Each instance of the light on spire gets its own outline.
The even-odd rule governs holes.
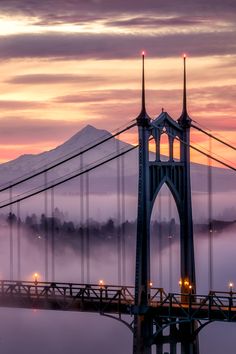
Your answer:
[[[185,53],[183,53],[183,58],[186,59],[187,58],[187,54]]]
[[[145,56],[146,54],[144,50],[142,52],[142,56]]]

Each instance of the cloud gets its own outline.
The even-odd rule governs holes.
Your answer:
[[[144,13],[144,14],[154,11],[161,15],[163,12],[184,14],[187,13],[190,15],[194,12],[196,15],[200,13],[208,14],[220,13],[222,18],[224,13],[233,13],[236,9],[235,1],[230,0],[226,0],[223,2],[220,0],[209,1],[201,0],[189,0],[188,2],[180,0],[172,0],[168,1],[164,0],[149,0],[145,1],[141,0],[136,0],[135,3],[124,0],[113,1],[107,0],[73,0],[67,1],[61,0],[57,0],[56,5],[54,0],[48,0],[45,2],[40,2],[37,0],[21,0],[20,5],[18,0],[1,0],[0,7],[2,13],[8,14],[23,14],[27,16],[42,18],[52,18],[60,15],[75,18],[75,14],[80,18],[82,14],[88,13],[91,16],[97,17],[99,15],[105,16],[104,13],[112,14],[131,13]]]
[[[125,90],[119,89],[121,90],[112,89],[114,90],[100,90],[96,91],[91,90],[87,91],[82,91],[77,94],[61,96],[55,97],[53,101],[61,103],[83,103],[92,102],[90,103],[97,102],[102,102],[113,101],[118,102],[116,101],[123,100],[121,101],[127,100],[130,102],[140,96],[140,90]]]
[[[157,17],[151,15],[147,17],[143,16],[142,16],[125,19],[115,19],[112,21],[107,21],[106,24],[109,25],[121,27],[125,26],[126,27],[147,27],[154,28],[158,26],[170,26],[174,27],[181,26],[187,26],[205,25],[209,25],[211,21],[210,20],[210,19],[198,16],[194,17],[189,16],[185,16]]]
[[[69,137],[79,130],[84,123],[80,121],[49,120],[39,119],[33,119],[31,120],[20,117],[8,116],[0,120],[1,127],[0,134],[0,138],[1,144],[10,145],[19,145],[42,144],[42,147],[45,142],[50,142],[50,144],[56,144],[61,141],[62,142]]]
[[[89,82],[92,83],[106,80],[106,78],[102,76],[101,77],[95,76],[97,77],[85,75],[65,74],[26,74],[24,75],[17,75],[13,77],[6,81],[4,82],[15,84],[28,84],[32,85],[37,84],[54,84],[75,83],[85,83]]]
[[[48,104],[44,102],[38,101],[29,101],[11,100],[0,100],[0,105],[1,109],[12,110],[28,110],[42,108],[47,108],[48,106]]]
[[[191,53],[191,56],[223,55],[230,54],[236,54],[235,33],[231,32],[224,32],[220,33],[202,33],[182,34],[180,33],[167,35],[151,36],[103,34],[61,34],[55,33],[18,35],[6,36],[1,38],[0,47],[0,59],[27,58],[40,58],[51,59],[55,58],[68,59],[72,58],[83,59],[89,58],[98,59],[110,59],[135,58],[143,46],[147,50],[150,56],[168,57],[177,56],[184,51]]]

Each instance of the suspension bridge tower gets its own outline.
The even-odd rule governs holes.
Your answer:
[[[190,290],[194,294],[196,290],[194,251],[190,172],[190,137],[191,119],[188,114],[187,109],[186,76],[186,55],[184,59],[183,102],[182,114],[177,121],[173,120],[168,113],[164,111],[155,119],[151,120],[147,113],[145,104],[144,52],[142,55],[142,100],[141,111],[137,119],[139,138],[139,174],[138,197],[137,238],[136,261],[135,288],[134,327],[133,354],[153,354],[151,347],[155,345],[157,354],[163,354],[163,347],[165,343],[169,344],[169,354],[177,354],[177,344],[181,343],[181,354],[198,354],[198,343],[193,334],[196,327],[195,321],[182,323],[176,317],[176,322],[167,318],[165,322],[153,314],[150,304],[150,222],[153,206],[159,191],[164,183],[168,186],[177,206],[180,222],[180,266],[182,302],[186,300],[186,295]],[[162,161],[160,150],[161,134],[167,134],[169,146],[169,153],[168,160]],[[149,161],[149,139],[154,139],[156,150],[155,161]],[[176,139],[180,142],[180,157],[178,161],[173,158],[174,143]],[[169,334],[164,333],[164,328],[169,328]]]

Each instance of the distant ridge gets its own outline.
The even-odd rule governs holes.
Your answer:
[[[111,135],[111,133],[105,130],[97,128],[91,125],[87,125],[62,144],[49,151],[34,155],[30,154],[20,156],[14,160],[0,164],[0,185],[10,184],[9,182],[26,174],[31,174],[32,172],[69,154],[77,152],[89,144],[95,143],[102,139]],[[221,201],[214,204],[218,207],[229,208],[235,204],[233,195],[236,194],[235,173],[226,169],[216,168],[212,168],[213,180],[213,192]],[[104,165],[90,173],[90,192],[96,195],[115,195],[117,188],[117,161],[113,160],[111,163]],[[133,198],[137,198],[138,170],[138,154],[136,149],[124,156],[125,186],[125,193]],[[98,162],[110,155],[117,153],[117,142],[114,137],[83,155],[83,169],[87,166]],[[200,196],[206,195],[207,189],[207,178],[208,168],[204,165],[193,163],[191,165],[191,176],[192,192]],[[81,168],[81,158],[78,157],[52,170],[47,173],[47,182],[54,181]],[[79,194],[78,179],[71,181],[57,189],[56,192],[64,194],[73,195]],[[40,186],[44,183],[44,176],[40,176],[30,181],[26,185],[14,188],[14,192],[26,190]],[[207,199],[202,198],[198,203],[199,211],[202,211],[202,202],[205,209],[207,206]],[[131,147],[131,145],[119,140],[119,145],[121,149]],[[223,203],[223,197],[219,193],[228,193],[228,200]],[[1,199],[6,199],[6,194]]]

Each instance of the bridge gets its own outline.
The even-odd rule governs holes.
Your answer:
[[[214,139],[231,149],[235,150],[234,146],[204,129],[192,121],[187,112],[186,57],[184,57],[183,102],[182,113],[179,119],[175,122],[164,109],[156,119],[151,119],[146,111],[145,94],[144,54],[142,54],[142,88],[141,111],[137,118],[112,134],[90,144],[53,162],[0,187],[0,193],[9,192],[9,198],[2,201],[0,207],[3,211],[9,208],[8,218],[9,236],[9,280],[0,280],[0,307],[72,311],[97,313],[120,321],[130,329],[133,335],[133,354],[151,354],[154,346],[157,354],[164,354],[164,344],[169,344],[169,354],[178,353],[178,343],[181,347],[181,354],[199,354],[198,334],[208,324],[214,321],[229,322],[236,322],[236,294],[231,283],[228,292],[221,292],[213,289],[212,234],[213,229],[212,216],[212,191],[211,160],[235,172],[236,168],[226,161],[212,154],[211,148],[207,153],[190,142],[190,129],[194,129],[208,137],[210,141]],[[117,161],[117,218],[118,222],[117,233],[117,285],[110,285],[101,280],[96,284],[90,283],[91,267],[89,215],[90,204],[89,195],[90,186],[89,181],[90,173],[112,161]],[[180,222],[180,269],[179,292],[173,292],[153,286],[150,269],[150,223],[154,203],[164,183],[168,186],[176,204]],[[55,277],[55,188],[77,178],[81,178],[80,189],[80,220],[82,226],[80,236],[81,283],[67,282],[59,282]],[[195,260],[190,172],[190,148],[209,159],[208,179],[209,243],[209,291],[206,295],[197,292]],[[36,273],[34,281],[21,280],[21,204],[27,200],[31,200],[38,195],[44,195],[44,254],[45,268],[44,281],[39,280]],[[126,274],[126,241],[124,227],[125,219],[124,156],[137,148],[139,153],[139,163],[138,206],[137,221],[135,285],[130,287],[125,284]],[[116,137],[117,149],[101,159],[85,165],[83,157],[88,151],[94,151],[101,145]],[[49,178],[49,173],[75,159],[80,157],[80,168],[57,178]],[[136,127],[138,128],[138,144],[121,148],[118,136]],[[18,187],[31,180],[36,180],[40,176],[44,177],[44,185],[39,183],[33,188],[27,190],[23,193],[14,192]],[[13,231],[15,227],[17,232],[17,279],[14,279],[14,270]],[[169,156],[163,160],[161,153],[161,140],[164,135],[168,138]],[[149,154],[150,142],[155,144],[155,158],[151,160]],[[49,191],[51,195],[51,218],[49,224]],[[49,248],[51,252],[51,280],[49,276]],[[179,148],[176,159],[175,148],[176,142]],[[16,215],[12,212],[15,206]],[[163,267],[159,261],[159,268]]]
[[[32,282],[10,281],[0,281],[0,291],[1,307],[12,307],[32,309],[39,309],[73,311],[99,313],[102,315],[117,315],[118,319],[122,319],[122,315],[133,315],[139,312],[139,308],[135,307],[134,302],[135,298],[134,287],[106,285],[100,284],[86,284],[43,282]],[[186,294],[166,293],[163,288],[151,288],[150,293],[150,297],[147,308],[142,309],[143,313],[148,311],[163,319],[179,319],[179,321],[203,320],[208,321],[236,322],[236,293],[232,292],[216,292],[212,291],[206,295],[194,295],[190,293]],[[132,330],[132,321],[129,328]]]

